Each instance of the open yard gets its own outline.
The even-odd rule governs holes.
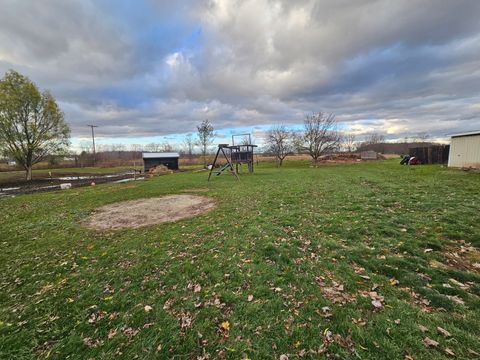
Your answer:
[[[103,185],[0,199],[0,359],[164,359],[317,359],[321,358],[364,359],[471,359],[480,357],[480,174],[446,169],[439,166],[400,167],[397,160],[310,168],[307,161],[289,161],[279,170],[270,163],[261,163],[254,175],[243,175],[240,182],[225,174],[207,183],[205,172],[183,172],[132,183]],[[121,201],[158,197],[173,194],[187,194],[211,197],[217,206],[201,216],[140,228],[98,231],[83,225],[95,208]]]

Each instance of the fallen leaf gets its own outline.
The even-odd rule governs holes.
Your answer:
[[[193,288],[194,293],[196,293],[200,292],[202,288],[200,284],[195,284],[194,289]]]
[[[451,333],[444,329],[440,327],[437,327],[437,331],[442,335],[446,337],[451,337]]]
[[[401,321],[400,319],[396,319],[395,321],[394,319],[394,323],[398,325],[402,322]]]
[[[145,305],[144,307],[144,311],[148,313],[149,312],[153,309],[150,305]]]
[[[193,319],[190,314],[190,313],[186,312],[188,313],[183,313],[180,318],[181,328],[182,330],[190,328],[192,325]]]
[[[455,356],[455,353],[450,349],[449,348],[445,348],[444,351],[445,353],[451,356]]]
[[[423,341],[423,343],[424,343],[426,347],[436,347],[440,344],[438,342],[434,340],[429,338],[430,337],[426,337]]]
[[[253,301],[253,295],[248,295],[247,301],[249,302]]]
[[[460,305],[465,305],[465,303],[462,298],[461,298],[457,295],[452,296],[450,295],[446,295],[448,299],[449,299],[454,302]]]
[[[410,355],[406,354],[404,358],[406,360],[414,360],[414,358]]]
[[[228,320],[224,321],[223,321],[220,326],[220,327],[226,331],[228,331],[230,328],[230,324]]]
[[[382,301],[376,300],[372,300],[371,302],[374,307],[378,309],[382,308],[383,306],[384,305],[380,302]]]
[[[428,248],[424,250],[424,253],[432,252],[434,250],[430,248]]]
[[[473,350],[469,348],[468,349],[469,354],[477,356],[480,356],[480,354]]]
[[[390,285],[395,286],[399,284],[399,281],[397,279],[393,278],[392,278],[389,280],[390,284]]]
[[[289,359],[287,355],[283,354],[281,356],[280,354],[279,360],[288,360]]]
[[[108,333],[107,337],[109,338],[107,339],[110,339],[114,337],[117,333],[117,329],[111,329]]]
[[[430,330],[426,327],[422,325],[418,325],[419,329],[424,333],[429,331]]]

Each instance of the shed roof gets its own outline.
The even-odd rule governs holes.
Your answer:
[[[461,133],[452,134],[448,135],[453,138],[453,137],[457,137],[470,136],[480,135],[480,130],[476,130],[478,131],[473,131]]]
[[[179,153],[175,152],[146,152],[142,153],[142,159],[151,158],[179,158]]]

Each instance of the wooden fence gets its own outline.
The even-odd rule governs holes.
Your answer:
[[[449,149],[451,145],[429,145],[431,146],[418,147],[414,147],[409,149],[409,155],[415,157],[423,164],[444,164],[448,163]]]

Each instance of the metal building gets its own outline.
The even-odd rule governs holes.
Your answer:
[[[152,152],[143,152],[142,155],[144,166],[144,171],[147,172],[152,168],[159,165],[163,165],[167,167],[171,170],[178,170],[179,166],[178,167],[179,153],[173,152],[164,153]]]
[[[470,167],[475,168],[480,168],[480,131],[475,131],[471,132],[468,132],[451,135],[451,142],[449,154],[448,166],[453,167],[466,168]]]

